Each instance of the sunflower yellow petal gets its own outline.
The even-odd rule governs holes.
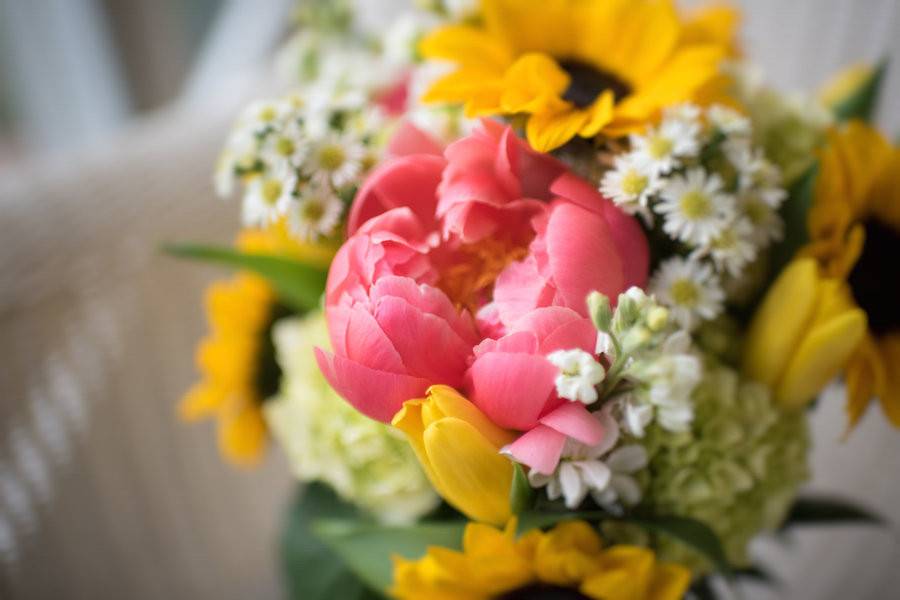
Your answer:
[[[605,90],[587,110],[588,117],[586,122],[579,132],[580,136],[588,138],[595,136],[607,125],[613,120],[614,112],[614,94],[609,90]]]
[[[848,365],[846,371],[847,401],[845,409],[848,417],[848,432],[856,425],[876,394],[878,390],[884,389],[886,378],[884,365],[876,341],[870,336],[866,336]]]
[[[560,100],[556,100],[553,106],[549,106],[542,111],[531,115],[526,126],[526,135],[531,147],[540,152],[549,152],[561,146],[570,140],[584,128],[590,115],[588,111],[577,108],[570,103]]]
[[[438,490],[446,500],[475,520],[496,524],[505,524],[510,517],[509,493],[513,472],[513,464],[482,436],[480,432],[467,422],[457,418],[445,418],[428,426],[424,433],[424,445],[435,476]]]
[[[504,77],[506,82],[504,91],[501,97],[501,108],[504,112],[512,114],[537,112],[551,100],[564,92],[570,83],[570,76],[562,70],[554,60],[543,54],[537,53],[529,53],[521,57],[509,68]]]
[[[885,415],[895,427],[900,427],[900,333],[894,333],[886,336],[879,343],[879,349],[885,363],[891,367],[886,370],[884,384],[879,393],[880,404]]]
[[[509,47],[497,38],[478,28],[459,25],[449,25],[438,29],[423,38],[419,44],[419,52],[424,58],[451,60],[463,66],[474,67],[500,75],[512,63],[513,55]]]

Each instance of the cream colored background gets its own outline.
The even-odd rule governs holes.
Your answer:
[[[213,198],[208,174],[231,118],[243,100],[261,92],[256,78],[223,89],[212,101],[173,108],[137,125],[120,138],[0,174],[0,598],[279,598],[275,541],[291,485],[283,460],[275,451],[262,468],[244,473],[218,461],[211,426],[183,427],[174,418],[175,401],[192,380],[192,348],[204,329],[200,302],[203,286],[222,271],[166,259],[155,250],[160,241],[193,239],[226,242],[235,231],[236,209]],[[879,117],[892,133],[900,131],[900,3],[896,0],[745,0],[747,50],[765,67],[774,83],[789,89],[815,86],[840,65],[889,53],[894,60]],[[900,547],[896,533],[850,527],[796,535],[789,546],[762,544],[762,556],[786,582],[778,592],[745,589],[745,598],[840,599],[900,598]],[[863,498],[900,526],[900,432],[889,430],[875,409],[846,443],[841,443],[842,415],[839,398],[830,396],[815,417],[814,489]],[[391,13],[378,1],[360,0],[374,22]]]

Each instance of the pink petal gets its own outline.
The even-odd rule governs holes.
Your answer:
[[[396,373],[409,373],[401,357],[375,318],[368,310],[357,304],[352,307],[334,307],[329,313],[330,327],[332,319],[345,322],[344,339],[342,344],[333,346],[338,354],[375,370]],[[344,310],[348,313],[346,318],[341,314]]]
[[[427,229],[433,229],[435,208],[437,201],[436,193],[446,162],[442,157],[430,155],[419,154],[395,159],[378,168],[369,176],[356,196],[348,220],[348,236],[352,235],[368,220],[390,209],[404,206],[409,207]]]
[[[533,428],[549,401],[555,386],[556,368],[542,356],[517,353],[490,352],[482,355],[474,361],[466,376],[468,396],[492,421],[503,428],[525,430]]]
[[[398,126],[389,143],[387,149],[388,156],[393,158],[418,154],[424,154],[441,156],[443,152],[442,145],[434,138],[405,118]]]
[[[435,315],[424,312],[398,297],[383,297],[375,308],[375,318],[402,359],[408,373],[431,381],[457,387],[461,385],[472,350],[472,345],[459,337],[445,320]]]
[[[551,475],[555,470],[559,462],[566,439],[566,436],[544,425],[539,425],[524,434],[506,448],[507,452],[517,461],[545,475]]]
[[[597,332],[590,320],[580,315],[571,309],[559,306],[538,308],[516,321],[513,327],[513,331],[532,331],[539,341],[540,345],[538,352],[545,355],[556,350],[578,348],[593,354],[595,349]]]
[[[607,223],[610,236],[615,240],[619,256],[623,257],[625,288],[635,285],[642,288],[646,283],[649,266],[649,248],[646,236],[638,221],[618,208],[614,203],[602,196],[596,188],[583,179],[570,172],[562,175],[552,184],[551,189],[554,194],[571,201],[589,210],[602,214]]]
[[[492,352],[511,353],[538,354],[538,341],[535,335],[528,331],[521,331],[509,334],[498,339],[485,339],[475,347],[474,352],[476,357]]]
[[[512,263],[503,270],[495,282],[493,300],[496,305],[501,322],[508,328],[513,327],[518,320],[538,307],[550,305],[556,293],[556,289],[539,271],[536,259],[532,256],[522,261]]]
[[[594,445],[600,442],[604,434],[604,429],[600,422],[591,414],[585,406],[579,402],[566,402],[540,419],[540,423],[587,445]]]
[[[551,211],[546,233],[547,253],[554,281],[566,305],[587,317],[586,298],[589,292],[596,290],[610,297],[617,297],[624,289],[624,281],[622,260],[604,219],[599,215],[574,204],[561,202],[554,205]]]
[[[322,373],[338,394],[344,398],[359,411],[373,419],[388,423],[406,400],[423,397],[430,384],[427,380],[410,376],[375,370],[345,358],[314,348],[316,359]]]

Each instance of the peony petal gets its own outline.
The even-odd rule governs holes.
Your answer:
[[[408,120],[404,119],[398,126],[389,143],[387,149],[387,157],[394,158],[420,154],[442,156],[443,152],[442,145],[428,133],[419,128]]]
[[[540,343],[538,353],[546,355],[556,350],[577,348],[593,354],[596,346],[597,331],[589,319],[580,315],[571,309],[563,307],[542,307],[534,310],[515,322],[513,331],[532,331]]]
[[[546,233],[547,252],[554,281],[566,305],[587,317],[586,298],[589,292],[596,290],[612,298],[624,291],[625,281],[623,270],[623,262],[605,220],[600,216],[574,204],[565,202],[555,204],[551,210]]]
[[[605,430],[603,426],[585,406],[579,402],[566,402],[548,414],[540,418],[540,423],[555,430],[584,444],[592,446],[600,443],[604,436]]]
[[[533,255],[522,261],[511,263],[501,273],[495,282],[493,299],[501,322],[508,328],[512,328],[519,319],[531,312],[536,308],[550,305],[558,290],[539,272],[538,265]]]
[[[553,474],[559,462],[566,439],[565,435],[549,427],[539,425],[518,438],[515,442],[506,447],[505,451],[517,461],[544,475],[549,475]]]
[[[423,396],[429,385],[427,380],[405,375],[375,370],[348,359],[315,348],[316,359],[322,373],[334,389],[345,399],[358,410],[369,417],[389,424],[393,417],[400,409],[405,401]]]
[[[333,346],[338,354],[375,370],[402,374],[410,372],[405,366],[400,355],[373,315],[366,309],[358,305],[351,307],[335,307],[329,311],[329,319],[333,319],[346,324],[342,342]]]
[[[536,355],[491,352],[482,355],[475,360],[466,376],[467,395],[493,422],[506,429],[528,430],[535,426],[553,391],[557,369],[542,356]]]
[[[434,383],[445,383],[453,387],[460,387],[472,350],[472,345],[459,337],[445,320],[433,314],[423,312],[403,299],[394,297],[383,297],[374,308],[376,320],[401,357],[408,373],[427,379]]]
[[[446,162],[443,157],[421,154],[398,158],[388,162],[371,173],[355,198],[348,220],[348,236],[352,236],[366,221],[390,209],[400,207],[409,207],[422,223],[432,229],[429,225],[434,223],[434,214],[437,201],[436,194]]]

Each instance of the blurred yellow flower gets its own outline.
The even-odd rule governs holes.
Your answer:
[[[672,0],[481,0],[481,19],[442,27],[421,40],[420,50],[424,58],[456,62],[456,70],[435,82],[422,99],[431,102],[464,103],[468,115],[526,115],[526,133],[531,146],[540,151],[552,151],[576,136],[591,138],[601,133],[617,137],[639,130],[665,106],[692,99],[718,78],[720,61],[733,50],[732,37],[735,15],[721,9],[686,20],[679,18]]]
[[[262,402],[277,390],[278,370],[270,337],[271,327],[279,312],[274,292],[264,278],[248,272],[240,272],[228,280],[213,283],[206,292],[206,307],[210,333],[197,347],[195,361],[201,380],[187,392],[179,407],[180,417],[190,421],[212,417],[218,420],[218,441],[221,454],[232,463],[239,465],[253,465],[261,458],[268,435],[261,409]],[[239,236],[235,246],[244,252],[276,255],[295,258],[326,269],[334,253],[333,247],[300,243],[289,236],[283,224],[277,224],[266,230],[244,230]]]
[[[849,290],[843,280],[821,277],[817,263],[811,259],[796,259],[786,267],[766,295],[749,328],[744,355],[744,371],[750,377],[771,387],[776,401],[787,408],[799,408],[811,401],[818,392],[843,369],[862,340],[866,330],[866,314],[855,305]]]
[[[394,581],[390,594],[401,600],[486,600],[500,598],[550,597],[555,592],[560,597],[582,597],[598,600],[677,600],[683,597],[690,583],[690,571],[679,565],[657,562],[653,551],[640,547],[619,545],[604,549],[600,537],[591,526],[582,521],[563,522],[547,532],[532,530],[516,540],[514,518],[502,531],[486,525],[471,523],[466,528],[461,552],[439,547],[430,548],[426,556],[414,562],[395,556]]]
[[[448,386],[436,385],[428,389],[427,398],[407,401],[393,419],[393,425],[405,433],[428,477],[440,495],[448,502],[473,520],[496,524],[505,524],[511,515],[509,496],[513,473],[513,463],[499,452],[502,447],[514,441],[515,435],[496,426],[472,403]]]
[[[855,425],[873,398],[877,397],[886,416],[895,426],[900,427],[900,270],[896,259],[900,254],[900,148],[893,147],[878,131],[858,120],[830,132],[828,142],[821,154],[814,202],[809,215],[808,225],[811,241],[802,253],[817,260],[825,276],[846,281],[856,305],[867,313],[868,330],[846,368],[849,427]]]

